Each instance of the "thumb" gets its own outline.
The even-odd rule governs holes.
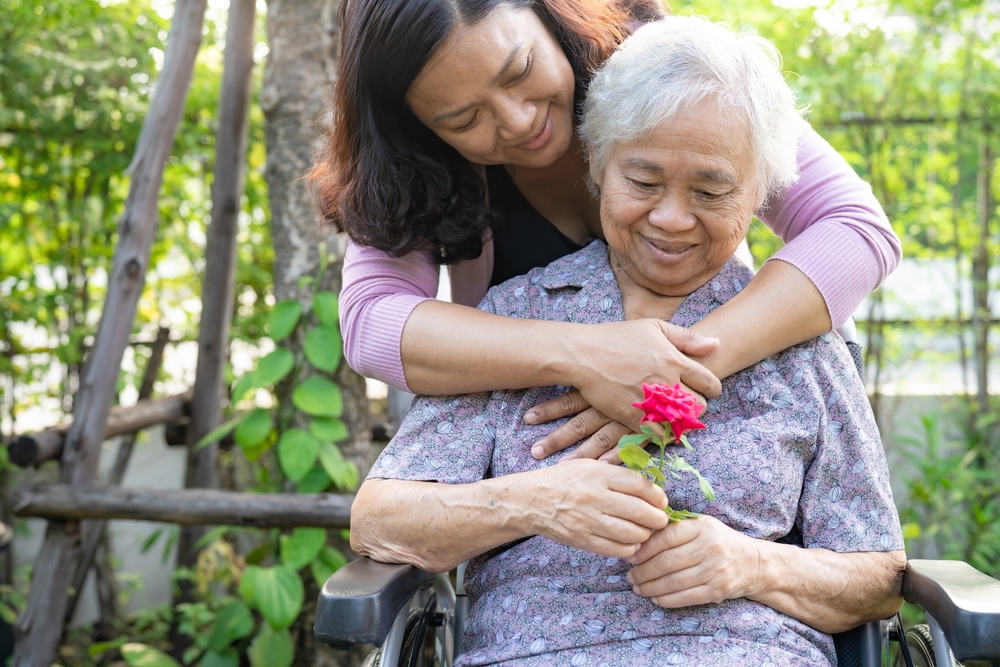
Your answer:
[[[660,322],[661,329],[669,341],[682,353],[693,356],[703,356],[711,353],[718,349],[720,342],[718,338],[705,336],[691,329],[664,322]]]

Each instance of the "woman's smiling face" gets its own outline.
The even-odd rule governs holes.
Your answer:
[[[745,128],[730,114],[721,113],[714,101],[708,99],[656,128],[648,137],[616,147],[595,179],[600,188],[602,225],[619,281],[626,279],[664,296],[686,296],[717,274],[730,258],[745,235],[760,198],[757,193],[754,160]]]
[[[477,164],[505,164],[528,167],[548,167],[568,150],[573,132],[574,75],[570,64],[554,36],[533,11],[502,4],[474,26],[456,24],[447,38],[436,50],[411,85],[406,97],[408,105],[417,118],[467,159]]]

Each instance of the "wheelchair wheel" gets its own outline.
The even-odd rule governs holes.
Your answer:
[[[407,667],[409,658],[415,650],[419,650],[418,646],[423,644],[426,639],[425,635],[420,637],[421,622],[425,614],[425,610],[416,608],[410,610],[406,623],[401,651],[399,658],[398,667]],[[366,656],[360,667],[379,667],[383,652],[383,647],[378,647]],[[435,657],[431,663],[424,660],[417,661],[420,667],[438,667],[440,661]],[[423,630],[426,632],[426,625]]]
[[[914,667],[937,667],[934,655],[934,645],[929,626],[924,623],[907,629],[905,636]],[[897,654],[893,667],[902,667],[903,661],[901,654]],[[962,667],[961,663],[952,658],[952,664],[946,667]]]

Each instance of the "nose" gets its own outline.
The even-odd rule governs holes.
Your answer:
[[[668,233],[675,233],[687,231],[694,227],[697,223],[697,217],[691,209],[689,197],[683,192],[668,188],[655,203],[648,213],[648,221],[654,226]]]
[[[537,109],[535,104],[528,100],[506,97],[498,106],[498,132],[501,138],[508,141],[513,140],[528,141],[534,137],[529,136],[533,128]]]

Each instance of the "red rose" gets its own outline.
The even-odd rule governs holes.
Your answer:
[[[680,442],[681,435],[688,430],[705,428],[698,418],[706,406],[696,401],[694,395],[684,390],[679,382],[672,387],[666,384],[650,385],[643,383],[644,401],[632,404],[643,411],[644,415],[639,423],[654,422],[669,422],[675,438],[675,442]]]

